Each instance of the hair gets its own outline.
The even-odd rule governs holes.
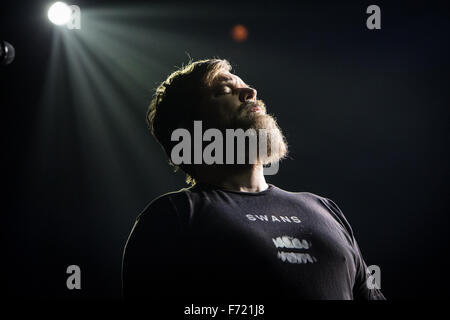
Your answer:
[[[232,67],[228,61],[223,59],[204,59],[206,60],[189,61],[187,65],[179,68],[168,76],[156,89],[146,115],[148,127],[152,134],[161,146],[167,155],[169,164],[174,167],[174,171],[182,170],[186,175],[186,184],[195,185],[195,171],[193,165],[185,164],[175,165],[171,160],[171,151],[176,142],[170,140],[173,131],[178,128],[184,128],[188,130],[192,133],[193,122],[198,115],[196,107],[199,103],[205,93],[205,89],[211,85],[213,81],[220,71],[231,71]]]

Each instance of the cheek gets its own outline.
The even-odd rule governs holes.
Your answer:
[[[206,101],[202,109],[203,113],[203,119],[212,127],[225,127],[229,125],[233,120],[236,116],[238,112],[241,105],[239,99],[235,96],[228,96],[212,97]]]
[[[228,96],[224,97],[218,101],[217,102],[217,109],[219,109],[221,113],[230,117],[237,112],[238,112],[240,105],[241,105],[238,98],[234,96]]]
[[[237,115],[238,111],[240,105],[236,104],[236,102],[230,99],[226,101],[221,101],[217,106],[215,114],[217,121],[223,125],[227,125],[235,119]]]

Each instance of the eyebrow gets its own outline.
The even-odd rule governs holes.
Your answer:
[[[236,86],[239,82],[238,80],[228,76],[222,75],[216,77],[214,83],[213,87],[215,87],[219,86],[223,84],[232,84]],[[242,81],[243,84],[250,88],[252,87]]]
[[[224,82],[235,82],[235,80],[233,78],[225,76],[220,76],[216,78],[217,81]]]

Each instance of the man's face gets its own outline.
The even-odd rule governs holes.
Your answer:
[[[266,157],[260,159],[262,163],[266,164],[275,162],[284,157],[287,152],[287,145],[284,137],[276,121],[271,115],[267,114],[265,105],[262,100],[257,100],[257,91],[249,86],[239,77],[227,71],[222,71],[216,76],[211,85],[205,92],[200,105],[200,114],[204,124],[209,128],[216,128],[220,130],[241,128],[245,131],[248,129],[265,129],[267,133],[267,141],[268,153]]]
[[[201,104],[201,111],[202,117],[208,126],[221,129],[230,128],[241,128],[245,130],[249,128],[255,128],[257,119],[264,116],[267,117],[265,105],[261,100],[257,100],[257,91],[249,86],[238,76],[226,71],[222,71],[216,76],[211,85],[205,92],[204,98]]]

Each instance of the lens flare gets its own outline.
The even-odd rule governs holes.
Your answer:
[[[235,40],[237,42],[243,42],[247,40],[248,36],[248,30],[244,25],[238,24],[233,27],[231,31],[231,35],[234,41]]]

